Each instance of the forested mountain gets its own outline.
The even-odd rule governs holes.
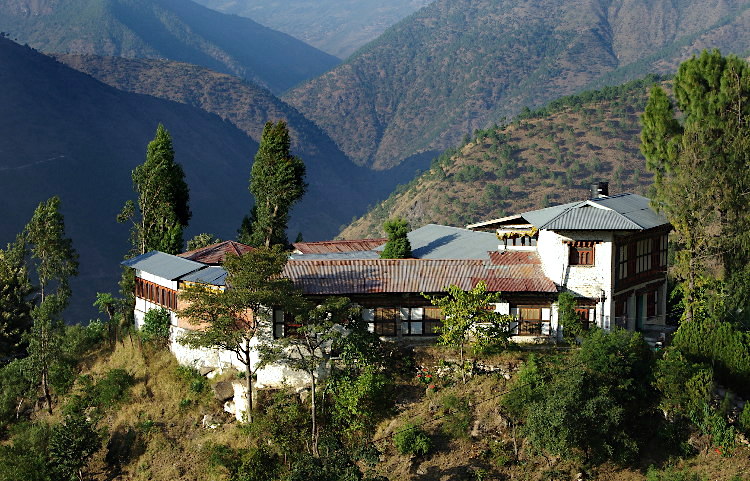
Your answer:
[[[190,191],[193,216],[186,238],[198,232],[211,232],[223,238],[233,238],[243,216],[249,212],[252,200],[247,188],[251,162],[258,144],[233,125],[195,107],[115,89],[33,50],[0,38],[0,103],[3,107],[0,142],[0,190],[3,194],[0,204],[0,243],[11,242],[29,219],[37,204],[53,195],[61,196],[68,231],[81,257],[81,274],[74,286],[77,308],[89,307],[96,291],[112,291],[119,272],[117,262],[128,249],[128,227],[115,224],[115,218],[126,199],[133,198],[130,170],[144,161],[146,145],[153,137],[157,124],[161,121],[173,135],[177,161],[184,166]],[[364,200],[373,189],[364,188],[364,175],[356,177],[357,167],[333,164],[326,172],[320,164],[312,164],[308,171],[309,192],[291,216],[290,231],[302,231],[309,240],[331,237],[338,228],[366,205],[347,201],[355,193]],[[353,177],[353,184],[343,182]]]
[[[406,218],[414,228],[429,223],[439,223],[462,227],[470,223],[501,217],[548,206],[588,198],[591,184],[600,181],[610,181],[610,194],[628,191],[645,194],[652,177],[645,169],[645,160],[640,152],[640,117],[647,99],[649,89],[659,78],[650,77],[617,87],[610,87],[560,99],[542,109],[522,115],[507,125],[482,130],[458,148],[450,148],[434,161],[430,169],[407,185],[400,186],[392,195],[342,232],[341,238],[360,238],[382,235],[382,223],[389,218],[398,216]]]
[[[319,0],[312,2],[308,0],[287,0],[282,2],[274,0],[196,0],[201,4],[223,12],[245,16],[270,27],[287,33],[335,56],[346,58],[358,48],[377,37],[390,26],[434,0]]]
[[[534,1],[496,0],[438,0],[386,31],[381,37],[361,49],[345,63],[327,73],[288,92],[283,98],[324,129],[355,162],[380,168],[396,164],[416,152],[439,151],[457,142],[467,133],[522,110],[524,106],[539,106],[550,100],[594,86],[619,83],[653,72],[671,72],[680,60],[701,49],[717,47],[726,53],[745,51],[750,43],[750,2],[743,0],[656,2],[648,0],[546,0]]]
[[[288,35],[263,26],[249,19],[220,13],[187,0],[0,0],[0,30],[8,33],[12,39],[46,52],[90,54],[135,57],[166,58],[204,66],[252,80],[278,93],[324,72],[338,63],[337,59]]]

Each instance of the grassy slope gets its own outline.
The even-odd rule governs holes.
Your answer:
[[[591,184],[598,181],[610,181],[610,193],[629,191],[644,194],[651,179],[645,168],[645,160],[639,152],[640,117],[652,80],[634,82],[623,86],[561,99],[548,107],[502,127],[487,129],[458,149],[450,149],[437,158],[429,170],[406,185],[399,187],[388,199],[354,222],[339,235],[343,238],[359,238],[382,234],[383,220],[397,216],[405,217],[414,228],[429,223],[439,223],[457,226],[518,213],[547,205],[567,202],[586,198]]]
[[[358,51],[343,64],[329,72],[292,90],[283,97],[309,118],[322,126],[353,160],[380,168],[395,165],[414,153],[441,150],[458,142],[465,133],[487,126],[497,119],[518,113],[525,106],[539,106],[551,100],[602,84],[616,84],[654,72],[671,72],[680,60],[703,48],[717,47],[727,52],[744,52],[750,40],[750,3],[746,0],[722,2],[687,1],[681,2],[653,2],[646,0],[618,0],[603,3],[585,0],[524,2],[508,0],[438,0],[387,30],[383,35]]]
[[[0,30],[8,32],[12,38],[46,52],[78,53],[135,57],[166,58],[201,65],[252,80],[279,94],[302,81],[315,77],[337,64],[339,60],[290,36],[263,26],[248,19],[216,12],[188,0],[116,0],[107,2],[96,0],[69,0],[62,2],[47,0],[8,0],[0,4]]]

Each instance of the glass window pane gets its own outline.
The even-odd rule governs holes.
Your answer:
[[[410,316],[411,314],[411,320],[422,320],[424,315],[424,308],[420,307],[416,308],[412,308],[411,311]]]
[[[411,334],[416,335],[422,335],[423,333],[423,323],[421,322],[412,322],[411,325]]]

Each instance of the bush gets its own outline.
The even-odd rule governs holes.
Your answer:
[[[393,379],[382,372],[378,372],[373,368],[365,368],[363,372],[356,377],[348,375],[334,377],[331,381],[331,389],[333,396],[333,417],[341,431],[351,435],[358,433],[372,434],[378,422],[390,414],[393,401],[391,394],[393,389]]]
[[[144,317],[143,325],[140,332],[144,342],[165,343],[169,338],[171,321],[169,312],[163,308],[152,309],[147,312]]]
[[[473,415],[471,408],[467,399],[448,394],[443,397],[441,401],[444,418],[442,430],[445,434],[452,438],[464,438],[468,437],[470,428],[472,423]]]
[[[52,471],[56,475],[55,479],[72,481],[78,479],[79,472],[85,467],[89,459],[99,448],[101,444],[101,436],[96,432],[92,423],[88,421],[83,413],[68,414],[62,423],[53,427],[49,440],[49,458]]]
[[[703,481],[702,477],[696,473],[686,470],[678,471],[674,468],[667,468],[664,470],[658,470],[652,466],[648,470],[646,476],[646,481]]]
[[[394,443],[396,448],[400,454],[421,455],[426,455],[432,449],[432,444],[428,435],[418,427],[413,424],[409,423],[403,429],[396,433],[394,439]]]
[[[12,443],[6,443],[0,444],[0,481],[49,481],[47,453],[50,434],[50,429],[48,425],[41,423],[23,423],[18,425],[11,431],[12,437]]]
[[[746,401],[742,411],[739,418],[739,425],[742,430],[745,434],[745,435],[750,436],[750,402]]]

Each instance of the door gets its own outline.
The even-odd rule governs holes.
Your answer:
[[[644,317],[644,311],[643,306],[644,302],[644,297],[642,294],[638,294],[635,296],[636,308],[636,325],[635,327],[637,331],[641,331],[643,329]]]

